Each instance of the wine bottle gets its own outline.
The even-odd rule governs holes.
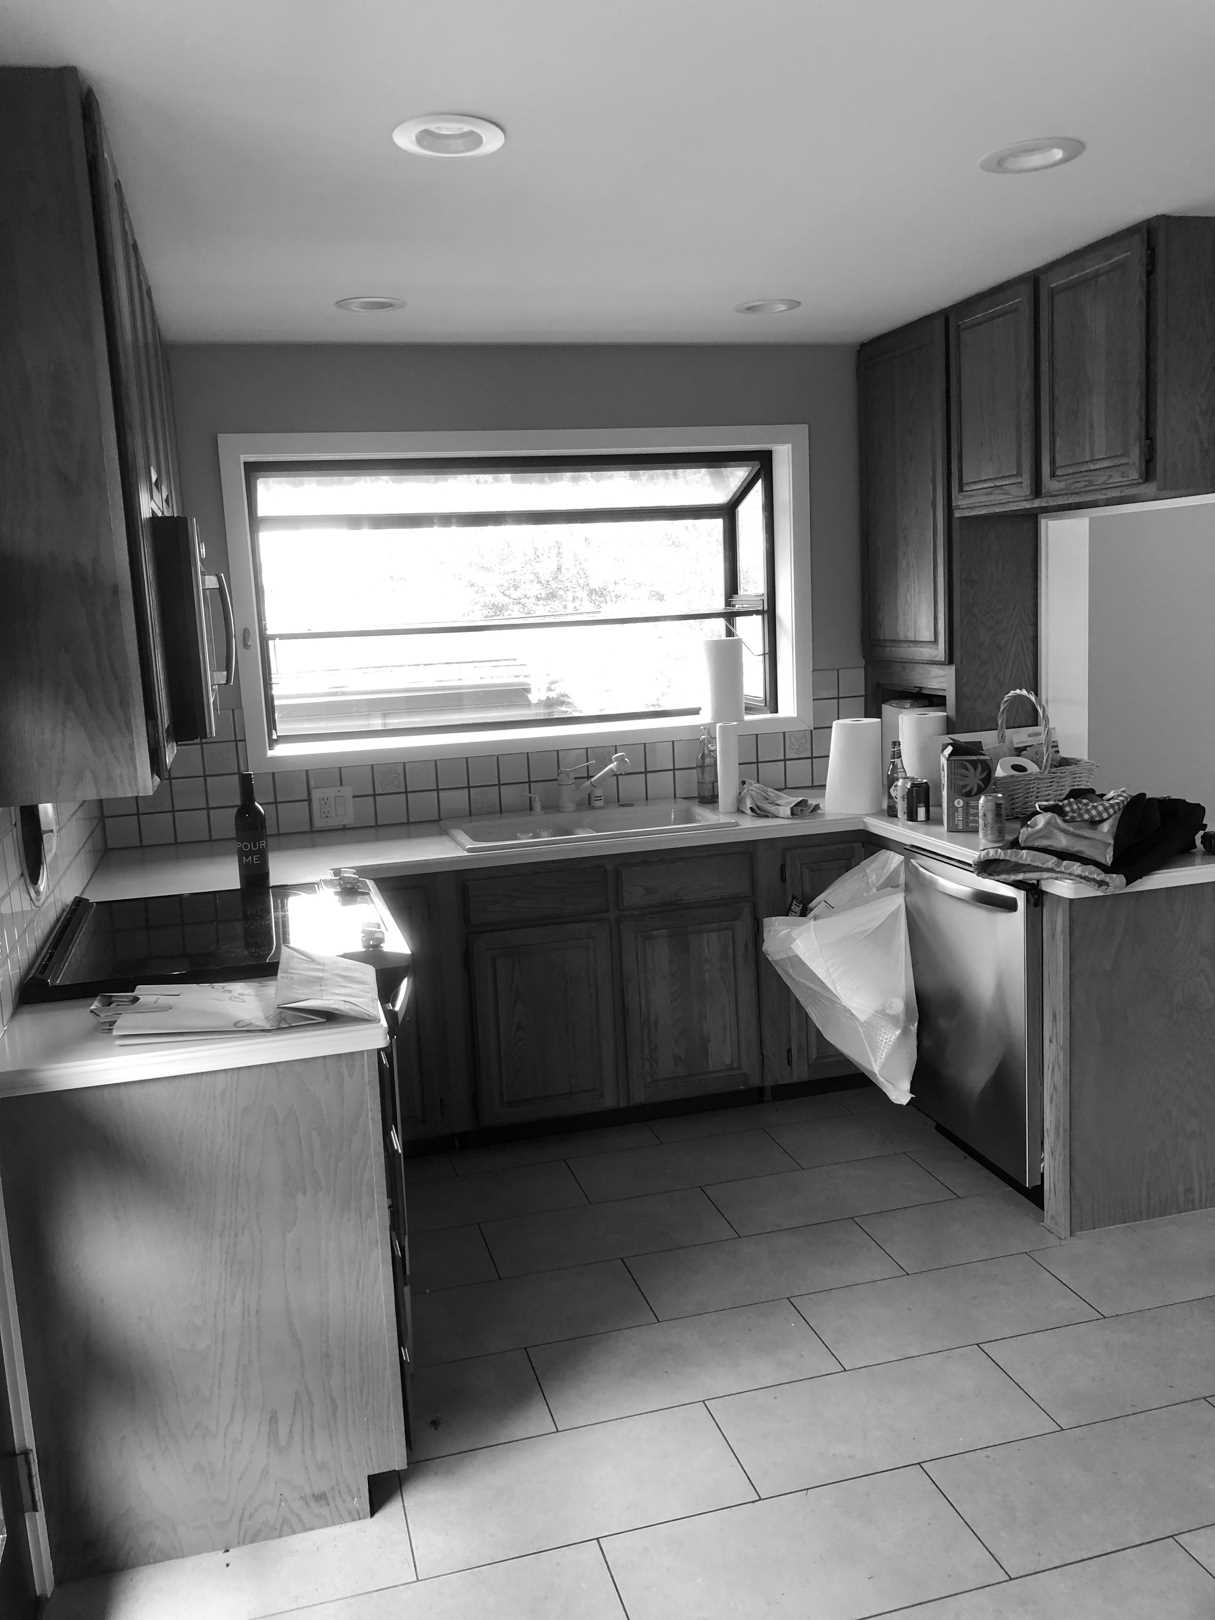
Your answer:
[[[241,798],[234,819],[234,828],[240,889],[246,895],[268,891],[270,884],[266,813],[254,797],[254,779],[252,773],[244,772],[240,774]]]

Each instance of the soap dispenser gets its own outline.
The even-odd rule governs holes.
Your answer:
[[[697,802],[703,805],[716,805],[718,796],[717,762],[715,744],[709,733],[707,728],[701,728],[700,737],[696,762],[697,784]]]

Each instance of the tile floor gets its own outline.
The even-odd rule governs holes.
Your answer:
[[[910,1113],[867,1088],[410,1161],[417,1345],[416,1460],[369,1521],[60,1588],[47,1620],[252,1620],[296,1614],[327,1620],[847,1620],[875,1615],[912,1620],[1210,1620],[1215,1614],[1215,1210],[1055,1241],[1035,1210]]]

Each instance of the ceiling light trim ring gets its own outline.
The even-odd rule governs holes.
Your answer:
[[[336,300],[335,307],[346,312],[362,314],[369,314],[389,312],[406,306],[406,300],[386,295],[357,295]]]
[[[794,298],[785,297],[783,298],[765,298],[749,300],[734,306],[735,312],[747,315],[773,315],[787,313],[800,308],[802,301]]]
[[[979,162],[980,170],[995,174],[1016,174],[1035,173],[1058,167],[1079,157],[1086,149],[1085,143],[1076,137],[1037,137],[1014,143],[988,153]]]
[[[392,132],[392,139],[399,148],[414,155],[436,158],[467,158],[488,156],[501,149],[506,139],[504,128],[491,120],[472,114],[436,112],[412,117],[399,124]]]

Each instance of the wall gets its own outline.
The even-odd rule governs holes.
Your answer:
[[[812,728],[758,739],[743,739],[743,766],[771,785],[797,787],[824,782],[831,721],[863,713],[856,443],[855,349],[842,346],[263,346],[178,346],[170,352],[185,498],[199,522],[210,560],[221,566],[226,556],[215,436],[222,432],[483,430],[583,426],[632,427],[804,422],[809,426],[815,699]],[[556,771],[567,756],[544,750],[525,754],[278,774],[257,781],[274,832],[309,830],[309,789],[345,779],[354,789],[356,825],[403,823],[526,808],[532,790],[552,804]],[[230,836],[237,770],[243,768],[243,719],[238,708],[224,716],[224,734],[213,743],[181,750],[171,778],[151,799],[106,802],[106,832],[111,847]],[[616,744],[631,755],[631,773],[608,792],[627,800],[694,795],[695,727],[685,742],[639,745],[624,732]]]
[[[49,861],[49,884],[47,896],[39,907],[29,897],[21,871],[18,839],[13,811],[0,807],[0,1031],[8,1025],[20,982],[45,943],[68,903],[83,890],[105,850],[100,805],[91,802],[57,805],[60,823],[56,852]]]

